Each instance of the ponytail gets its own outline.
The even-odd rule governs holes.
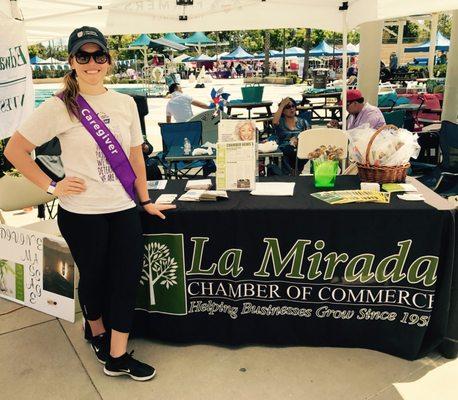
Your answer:
[[[79,93],[79,87],[78,83],[76,79],[76,72],[77,71],[73,70],[66,74],[63,79],[64,88],[62,92],[63,98],[62,98],[70,117],[75,116],[79,119],[79,108],[76,99]]]

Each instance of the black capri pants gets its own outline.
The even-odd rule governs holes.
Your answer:
[[[107,329],[110,328],[120,332],[129,333],[132,324],[136,295],[142,270],[143,248],[143,241],[141,223],[139,213],[136,207],[123,211],[104,214],[79,214],[70,212],[58,207],[58,225],[62,235],[66,241],[79,270],[80,278],[78,289],[79,299],[84,317],[88,320],[96,320],[102,317]]]

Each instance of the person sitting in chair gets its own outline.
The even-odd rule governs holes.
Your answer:
[[[301,132],[310,128],[309,123],[304,119],[296,116],[297,105],[294,99],[287,97],[281,101],[277,110],[273,116],[273,123],[275,130],[274,138],[279,145],[279,149],[283,152],[282,165],[282,172],[288,175],[292,174],[295,166],[297,152],[298,136]],[[298,167],[301,171],[307,160],[299,160]]]
[[[193,114],[191,105],[193,105],[205,109],[209,109],[208,105],[201,102],[193,99],[191,96],[184,94],[180,84],[174,83],[169,86],[169,93],[171,94],[171,98],[168,103],[166,109],[166,122],[171,124],[172,120],[172,115],[176,122],[185,122],[192,118]]]
[[[367,102],[366,103],[360,90],[352,89],[347,91],[347,110],[349,115],[347,119],[347,130],[354,129],[366,124],[373,129],[377,129],[384,125],[385,125],[385,120],[383,115],[379,108],[371,105]],[[340,126],[338,120],[332,120],[326,125],[330,128],[339,128]]]

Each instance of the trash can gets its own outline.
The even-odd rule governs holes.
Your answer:
[[[313,87],[316,89],[325,89],[328,81],[328,69],[324,68],[316,68],[312,70],[313,74]]]

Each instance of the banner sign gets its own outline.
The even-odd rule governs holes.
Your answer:
[[[67,245],[62,238],[29,230],[11,227],[6,225],[0,225],[0,297],[7,299],[48,314],[73,322],[75,317],[75,264]]]
[[[183,342],[214,342],[232,345],[260,344],[359,347],[374,349],[410,359],[416,358],[435,348],[446,334],[451,293],[450,284],[454,263],[453,217],[425,205],[407,205],[395,200],[391,205],[372,204],[332,206],[306,195],[310,181],[295,183],[298,194],[291,198],[254,197],[242,192],[233,192],[227,200],[211,204],[182,205],[179,215],[169,216],[164,222],[155,223],[146,214],[143,218],[145,247],[143,272],[137,302],[137,329],[156,339]],[[177,184],[169,184],[167,191],[178,193]]]
[[[0,30],[0,135],[0,139],[8,138],[15,132],[22,122],[34,109],[34,93],[31,67],[28,52],[26,37],[23,22],[12,19],[1,19]]]

